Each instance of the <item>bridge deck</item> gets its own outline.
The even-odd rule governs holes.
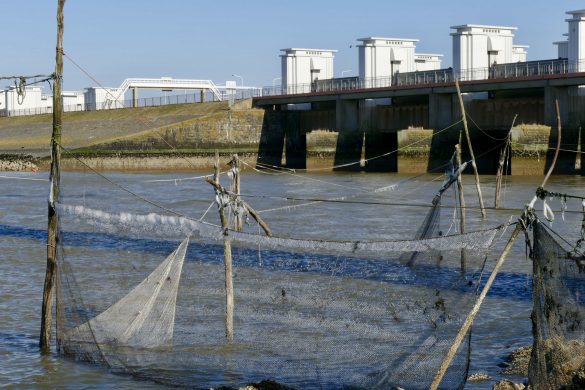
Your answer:
[[[253,98],[253,105],[258,106],[266,106],[270,105],[304,103],[338,100],[351,100],[385,98],[428,95],[432,93],[445,94],[456,93],[454,82],[443,83],[434,83],[405,86],[393,86],[373,88],[352,88],[334,91],[314,92],[295,94],[288,94],[257,97]],[[460,85],[462,93],[530,89],[550,87],[567,87],[585,85],[585,72],[577,72],[562,74],[549,74],[545,75],[495,79],[462,81]]]

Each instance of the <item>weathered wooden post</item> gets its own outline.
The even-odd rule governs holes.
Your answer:
[[[57,21],[57,32],[56,61],[54,77],[53,98],[53,126],[51,142],[51,151],[52,157],[50,175],[50,196],[48,202],[48,226],[47,249],[47,261],[43,295],[39,346],[43,352],[49,352],[50,345],[52,318],[52,311],[57,255],[58,231],[58,217],[55,206],[59,198],[60,178],[60,158],[61,152],[60,148],[62,123],[62,112],[61,89],[63,66],[63,36],[64,24],[63,11],[66,0],[58,0]]]
[[[220,174],[219,163],[219,155],[217,151],[215,155],[214,174],[213,179],[207,177],[206,181],[214,187],[216,195],[219,200],[219,211],[222,229],[224,230],[224,248],[225,270],[226,306],[226,317],[225,321],[226,329],[226,337],[229,343],[233,342],[234,331],[233,326],[234,298],[232,263],[232,256],[231,243],[228,234],[229,227],[228,220],[225,214],[225,206],[234,200],[230,197],[234,194],[229,192],[220,184],[219,178]],[[273,235],[267,224],[263,221],[258,212],[239,198],[239,202],[248,214],[252,216],[263,230],[268,237]]]
[[[471,161],[474,172],[475,178],[476,187],[478,195],[482,218],[486,218],[487,217],[483,200],[477,168],[474,154],[469,133],[464,104],[459,86],[459,83],[457,79],[455,79],[455,83],[459,101],[462,114],[462,118],[465,132],[470,155],[472,160]]]
[[[230,165],[232,169],[232,180],[230,188],[231,192],[235,194],[237,200],[239,201],[240,199],[241,186],[240,185],[241,181],[240,170],[240,164],[239,159],[237,154],[234,154],[232,160],[230,161]],[[242,217],[239,213],[235,215],[235,231],[242,231],[243,227],[243,221]]]

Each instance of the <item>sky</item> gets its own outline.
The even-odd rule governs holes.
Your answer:
[[[483,24],[518,27],[514,44],[529,45],[528,60],[556,58],[556,48],[551,42],[563,39],[562,34],[567,32],[566,11],[585,8],[585,0],[575,0],[343,0],[66,0],[64,17],[64,52],[87,72],[91,78],[65,59],[64,90],[80,90],[97,84],[108,87],[118,87],[125,78],[136,77],[156,78],[165,77],[213,80],[217,85],[231,79],[249,86],[271,86],[280,75],[280,49],[292,47],[336,49],[335,76],[358,75],[357,39],[372,36],[419,39],[416,52],[444,54],[443,68],[452,65],[452,43],[450,26],[465,24]],[[0,0],[1,33],[0,76],[15,75],[51,74],[54,70],[57,0]]]

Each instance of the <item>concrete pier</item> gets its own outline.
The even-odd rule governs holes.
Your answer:
[[[264,139],[266,148],[262,147],[262,159],[274,162],[281,161],[280,149],[269,146],[269,140],[285,136],[286,166],[293,168],[306,168],[306,134],[315,130],[324,130],[337,133],[334,165],[337,170],[363,170],[373,172],[400,172],[400,153],[390,153],[399,147],[398,133],[409,128],[428,129],[433,132],[426,168],[428,172],[440,171],[452,155],[459,138],[461,114],[454,85],[445,83],[436,86],[394,87],[262,97],[254,99],[254,106],[267,109]],[[563,140],[561,157],[556,169],[557,173],[576,173],[576,164],[580,130],[585,122],[585,97],[580,85],[585,85],[585,72],[532,78],[461,82],[479,172],[486,174],[495,173],[500,153],[514,117],[517,125],[548,126],[556,129],[557,124],[555,102],[559,103]],[[556,146],[556,131],[549,133],[549,148]],[[548,165],[552,154],[549,150],[544,158],[543,171]],[[514,169],[515,159],[513,155],[511,172],[519,171]],[[269,148],[277,154],[269,157]],[[465,146],[462,157],[467,158]],[[352,164],[362,160],[361,164]]]

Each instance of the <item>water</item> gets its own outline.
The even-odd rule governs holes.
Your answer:
[[[128,389],[139,388],[163,388],[157,384],[110,372],[106,369],[58,357],[54,351],[48,355],[40,355],[37,348],[46,254],[45,240],[48,182],[8,179],[1,179],[3,184],[0,188],[0,249],[3,254],[0,268],[0,384],[21,388],[50,388],[111,387]],[[531,343],[530,304],[530,263],[525,257],[523,242],[519,240],[482,308],[474,326],[471,373],[486,372],[494,379],[480,383],[468,382],[466,389],[489,389],[497,379],[503,379],[498,366],[511,350]],[[427,208],[352,204],[321,203],[315,205],[282,211],[267,212],[262,214],[277,235],[300,237],[320,237],[332,239],[368,239],[409,238],[426,213]],[[242,193],[307,198],[330,198],[351,194],[361,194],[355,199],[393,203],[427,204],[441,184],[441,178],[429,175],[413,179],[402,175],[346,174],[312,174],[308,177],[288,175],[273,176],[247,173],[242,178]],[[202,181],[152,182],[148,180],[181,177],[185,174],[134,174],[110,173],[108,177],[153,200],[197,218],[203,214],[213,198],[211,187]],[[115,208],[121,210],[138,210],[140,202],[101,180],[82,173],[64,173],[64,195],[96,208]],[[509,178],[502,196],[502,206],[512,208],[521,207],[530,200],[541,178]],[[582,177],[553,177],[548,188],[557,191],[578,194],[585,181]],[[581,213],[566,214],[566,222],[556,222],[553,226],[574,242],[580,226]],[[277,208],[290,203],[279,199],[264,197],[247,199],[258,210]],[[488,211],[487,227],[502,223],[518,215],[517,211]],[[492,204],[494,183],[492,177],[484,177],[482,185],[487,204]],[[477,202],[471,176],[466,176],[466,204],[474,206]],[[469,210],[468,215],[468,231],[482,226],[477,210]],[[394,183],[400,183],[399,190],[372,194],[369,190]],[[213,207],[205,219],[216,222],[217,212]],[[22,178],[47,178],[43,175],[10,174]],[[509,234],[510,229],[493,253],[497,255]],[[580,204],[569,202],[569,210],[580,210]],[[448,230],[450,220],[442,216]],[[553,202],[554,208],[558,210],[558,202]],[[521,378],[507,377],[513,381]]]

